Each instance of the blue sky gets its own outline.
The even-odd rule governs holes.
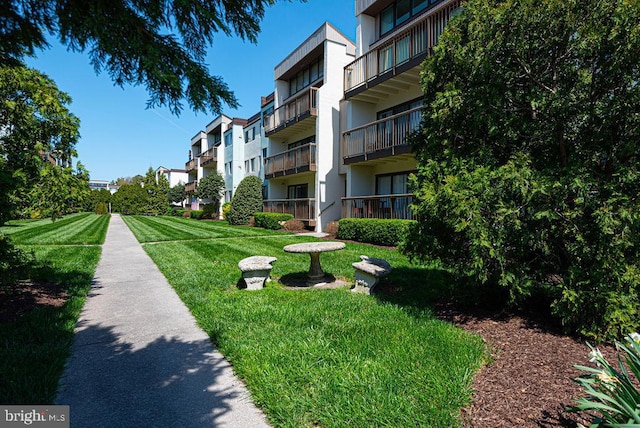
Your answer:
[[[27,64],[54,78],[60,90],[69,94],[73,101],[69,108],[81,121],[81,138],[77,145],[78,159],[89,171],[92,179],[109,180],[143,174],[151,167],[183,168],[187,160],[191,137],[204,128],[215,117],[210,114],[194,113],[186,108],[178,118],[164,108],[146,109],[147,93],[143,87],[115,87],[106,73],[96,75],[86,54],[70,53],[53,39],[51,49],[38,52],[37,58],[28,60]],[[261,32],[255,45],[220,33],[209,50],[207,61],[211,74],[221,76],[236,96],[241,106],[236,111],[224,106],[223,113],[229,116],[247,118],[259,111],[261,97],[274,91],[273,68],[326,20],[348,37],[355,41],[354,0],[309,0],[305,3],[294,0],[280,2],[267,10],[261,24]]]

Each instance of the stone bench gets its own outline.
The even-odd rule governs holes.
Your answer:
[[[263,256],[252,256],[242,260],[238,263],[238,267],[241,271],[244,280],[248,290],[255,290],[262,289],[267,279],[269,278],[272,267],[272,263],[276,261],[277,257]]]
[[[355,269],[355,286],[351,291],[371,294],[375,285],[377,285],[381,278],[388,276],[392,270],[392,266],[384,259],[372,258],[365,256],[360,256],[361,261],[353,263],[352,265]]]

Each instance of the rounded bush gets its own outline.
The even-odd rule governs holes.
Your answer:
[[[289,214],[280,213],[260,212],[255,212],[254,215],[255,221],[254,226],[263,228],[267,229],[276,230],[282,229],[286,221],[293,219],[293,215]]]
[[[247,225],[254,213],[262,211],[262,180],[255,176],[246,176],[240,183],[237,188],[230,207],[227,217],[228,222],[233,225]]]

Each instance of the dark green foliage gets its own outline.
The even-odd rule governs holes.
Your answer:
[[[39,210],[43,217],[49,217],[54,221],[66,214],[81,211],[87,204],[91,197],[91,191],[88,184],[88,173],[83,167],[81,163],[78,163],[77,171],[67,168],[56,166],[46,162],[41,169],[38,183],[31,190],[31,198],[32,204],[31,208]]]
[[[103,215],[108,214],[108,208],[107,204],[103,202],[99,202],[96,206],[95,211],[95,213],[99,215]]]
[[[191,210],[187,212],[190,214],[190,218],[199,220],[203,218],[204,212],[203,210]]]
[[[113,194],[112,203],[112,209],[114,212],[118,212],[125,215],[135,215],[144,213],[146,209],[146,192],[140,184],[136,183],[137,184],[124,184]]]
[[[416,195],[414,211],[420,220],[403,249],[408,254],[419,259],[439,258],[458,274],[481,286],[506,290],[511,304],[528,306],[530,296],[544,296],[555,314],[569,330],[600,339],[613,339],[638,328],[640,308],[640,160],[636,136],[640,125],[640,96],[638,54],[640,43],[640,3],[617,0],[606,2],[510,0],[491,2],[470,0],[447,30],[423,70],[426,109],[420,134],[413,141],[420,169],[413,183]]]
[[[396,246],[402,241],[408,232],[409,228],[416,221],[408,220],[370,219],[345,218],[340,220],[338,229],[337,238],[340,239],[390,246]]]
[[[218,207],[225,187],[225,181],[221,174],[216,171],[211,174],[201,179],[198,183],[196,192],[196,196],[201,199],[210,201]]]
[[[117,85],[145,85],[150,96],[148,107],[165,105],[176,114],[183,110],[182,101],[186,100],[191,110],[220,112],[223,101],[231,107],[237,107],[237,100],[220,77],[209,75],[209,68],[204,62],[208,46],[212,44],[215,35],[220,31],[229,36],[234,34],[255,43],[259,30],[259,23],[265,12],[265,7],[275,4],[275,0],[227,0],[223,2],[199,1],[90,1],[14,1],[3,1],[0,13],[0,65],[17,62],[25,56],[34,55],[35,50],[48,47],[46,36],[57,35],[60,41],[73,51],[88,52],[92,63],[97,72],[106,71]]]
[[[170,188],[167,193],[168,201],[173,204],[178,204],[182,205],[186,197],[185,186],[183,183],[180,183]]]
[[[233,225],[247,225],[254,213],[262,211],[262,180],[255,176],[246,176],[240,183],[237,188],[231,204],[227,217],[228,222]]]
[[[168,206],[167,200],[168,202],[169,183],[165,175],[160,174],[157,180],[153,169],[150,166],[144,178],[144,190],[146,194],[145,201],[146,206],[145,213],[148,215],[161,215],[165,213]]]
[[[59,91],[54,82],[44,74],[20,65],[9,67],[1,59],[5,52],[0,48],[0,226],[10,218],[12,212],[26,201],[30,203],[28,195],[40,178],[40,171],[43,165],[43,153],[53,152],[62,160],[69,160],[75,152],[74,147],[79,136],[79,120],[66,108],[72,101],[67,94]],[[8,28],[0,24],[0,34]],[[7,41],[0,36],[0,47]]]
[[[177,209],[175,210],[174,211],[174,215],[180,217],[184,217],[184,213],[188,212],[187,211],[186,209]]]
[[[23,278],[33,260],[31,255],[13,246],[9,241],[8,237],[0,234],[0,290],[5,292],[15,287],[18,279]]]
[[[203,218],[210,219],[218,219],[219,211],[219,203],[210,203],[212,204],[207,204],[203,205]]]
[[[107,206],[111,201],[112,194],[109,190],[105,189],[101,189],[97,190],[92,190],[89,196],[88,201],[85,207],[85,211],[96,211],[98,204],[103,203]]]
[[[293,219],[293,215],[289,214],[280,213],[256,212],[254,215],[255,221],[254,226],[263,228],[267,229],[276,230],[282,229],[286,221]]]

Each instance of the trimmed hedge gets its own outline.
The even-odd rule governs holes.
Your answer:
[[[219,203],[209,203],[211,204],[207,204],[203,205],[203,218],[212,219],[217,220],[219,216]]]
[[[226,218],[230,225],[247,225],[254,213],[262,210],[262,180],[255,176],[250,175],[245,177],[239,184],[231,202],[231,207]]]
[[[204,212],[203,210],[193,210],[189,211],[190,214],[190,218],[199,220],[203,218]]]
[[[404,238],[408,232],[411,224],[416,222],[412,220],[380,219],[366,219],[347,218],[339,220],[337,236],[338,239],[350,240],[367,243],[389,246],[397,246]]]
[[[283,228],[283,224],[287,221],[293,219],[293,215],[289,214],[282,213],[256,212],[254,215],[255,223],[254,221],[254,226],[273,230],[278,230]]]

